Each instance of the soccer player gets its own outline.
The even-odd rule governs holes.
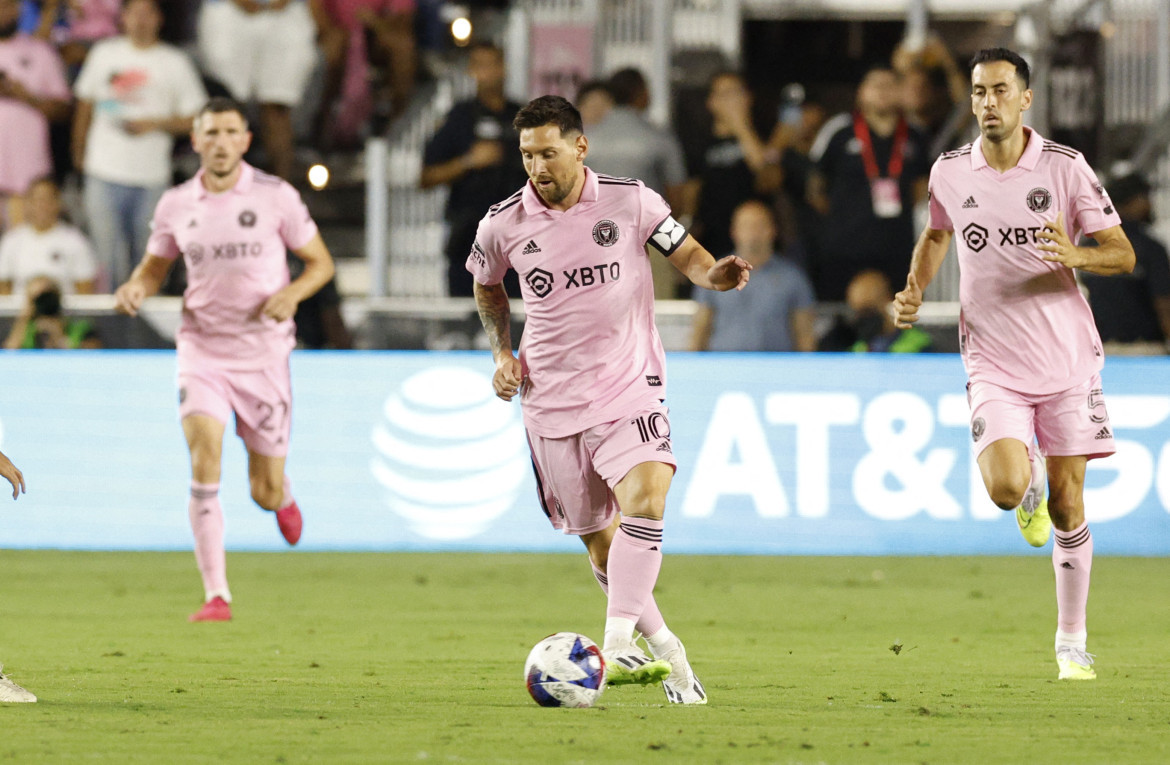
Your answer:
[[[291,421],[290,352],[294,345],[293,315],[299,303],[319,290],[334,274],[332,259],[297,191],[285,181],[256,170],[242,160],[252,137],[239,103],[215,97],[200,110],[193,123],[192,143],[202,162],[195,177],[163,194],[155,210],[146,256],[116,293],[117,310],[135,316],[146,297],[156,294],[175,258],[182,254],[188,273],[182,322],[176,337],[180,414],[190,453],[192,477],[188,510],[195,540],[195,553],[205,589],[205,603],[191,621],[225,621],[231,619],[231,597],[226,576],[223,517],[218,497],[223,434],[230,415],[235,414],[236,431],[247,447],[251,498],[263,509],[275,512],[279,530],[291,546],[299,540],[303,521],[284,471]],[[306,263],[302,275],[290,282],[286,248]]]
[[[596,578],[608,597],[603,649],[610,685],[662,682],[669,703],[706,704],[706,693],[690,666],[682,643],[667,627],[652,594],[662,560],[664,505],[675,468],[665,396],[664,351],[654,323],[650,257],[665,257],[697,286],[716,290],[743,289],[752,266],[735,255],[717,261],[676,222],[664,200],[637,180],[595,174],[583,164],[589,150],[579,112],[564,98],[546,95],[530,102],[514,116],[521,155],[529,180],[522,189],[490,208],[481,223],[466,266],[475,278],[475,298],[496,361],[493,389],[506,402],[520,394],[541,504],[553,527],[583,538]],[[527,315],[518,359],[512,351],[509,302],[501,282],[509,266],[518,273]],[[635,629],[646,638],[653,660],[635,645]]]
[[[29,703],[38,701],[36,696],[14,682],[4,674],[0,665],[0,703]],[[0,453],[0,475],[12,485],[14,501],[20,494],[26,492],[26,485],[22,473],[5,454]]]
[[[1077,288],[1074,269],[1105,275],[1131,272],[1136,257],[1105,191],[1080,152],[1047,140],[1021,122],[1033,99],[1027,61],[1009,49],[980,50],[971,61],[972,105],[982,136],[973,143],[938,157],[930,176],[930,220],[915,246],[905,289],[896,295],[894,306],[900,328],[916,321],[924,290],[938,270],[955,231],[959,232],[961,350],[967,372],[973,446],[988,494],[997,507],[1015,511],[1021,531],[1030,545],[1043,546],[1055,525],[1054,565],[1058,616],[1055,644],[1060,679],[1090,680],[1096,677],[1086,646],[1086,611],[1094,542],[1084,517],[1083,488],[1087,461],[1114,453],[1114,440],[1101,388],[1102,348],[1088,304]],[[1075,246],[1081,233],[1096,239],[1098,247]]]

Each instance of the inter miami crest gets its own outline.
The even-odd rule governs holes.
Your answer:
[[[1052,202],[1052,197],[1050,192],[1046,189],[1041,187],[1037,187],[1028,192],[1026,200],[1027,205],[1031,211],[1038,213],[1042,213],[1048,210]]]
[[[617,224],[611,220],[606,219],[598,222],[593,228],[592,235],[595,242],[599,245],[605,247],[609,247],[613,245],[618,241],[620,234]]]
[[[238,220],[239,225],[246,228],[250,228],[255,225],[257,218],[256,214],[250,210],[245,210],[240,213]]]
[[[971,430],[972,438],[974,442],[978,442],[985,432],[986,426],[985,420],[981,417],[976,417],[972,423]]]

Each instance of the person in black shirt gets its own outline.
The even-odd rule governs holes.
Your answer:
[[[809,266],[819,300],[841,301],[851,279],[862,270],[879,269],[896,286],[904,281],[915,239],[912,217],[914,205],[925,198],[930,163],[921,134],[907,123],[899,109],[899,82],[893,70],[880,67],[869,70],[858,87],[856,111],[831,118],[820,131],[810,155],[818,168],[809,185],[809,201],[825,216],[814,261]]]
[[[478,86],[475,98],[455,104],[426,148],[420,182],[423,189],[445,184],[451,186],[445,214],[448,227],[448,237],[445,250],[448,266],[448,295],[455,297],[473,296],[473,281],[465,266],[479,222],[490,206],[511,194],[528,180],[519,153],[514,148],[519,142],[518,134],[512,126],[512,120],[521,105],[506,99],[504,93],[505,70],[502,50],[491,44],[477,44],[470,49],[468,71]],[[513,288],[509,292],[518,296],[518,290]]]
[[[1109,197],[1122,220],[1122,229],[1132,244],[1136,257],[1136,265],[1132,273],[1103,277],[1081,271],[1080,276],[1089,293],[1089,300],[1100,336],[1113,353],[1164,351],[1170,338],[1170,258],[1165,247],[1150,234],[1150,225],[1153,220],[1149,185],[1141,175],[1130,174],[1109,185]]]

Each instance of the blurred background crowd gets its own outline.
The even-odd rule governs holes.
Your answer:
[[[931,290],[922,328],[897,330],[887,308],[905,278],[913,242],[924,220],[927,175],[935,157],[978,136],[969,108],[966,59],[977,49],[1001,44],[1022,51],[1037,72],[1034,128],[1083,152],[1105,181],[1139,257],[1133,276],[1082,279],[1103,336],[1114,353],[1165,353],[1170,332],[1170,263],[1155,216],[1166,204],[1167,108],[1170,104],[1170,7],[1155,0],[943,1],[847,3],[834,0],[525,0],[453,3],[442,0],[0,0],[0,293],[7,348],[166,347],[178,318],[177,299],[162,301],[140,321],[113,316],[108,295],[142,257],[153,207],[164,190],[198,169],[186,139],[192,117],[210,95],[230,95],[248,105],[256,138],[248,160],[298,185],[339,264],[337,280],[297,313],[299,342],[306,348],[463,348],[481,345],[465,260],[481,216],[525,181],[511,118],[526,99],[549,91],[575,100],[591,143],[587,164],[598,172],[638,178],[667,198],[677,217],[717,258],[734,252],[756,265],[750,288],[741,293],[691,295],[663,259],[654,261],[659,323],[667,347],[677,350],[903,352],[956,351],[957,275],[953,257]],[[182,295],[182,268],[172,273],[166,294]]]

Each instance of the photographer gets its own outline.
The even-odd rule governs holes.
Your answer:
[[[88,320],[67,318],[62,314],[61,290],[57,283],[47,276],[38,276],[28,282],[26,305],[15,321],[4,344],[5,349],[86,349],[101,348],[102,344],[93,325]]]

